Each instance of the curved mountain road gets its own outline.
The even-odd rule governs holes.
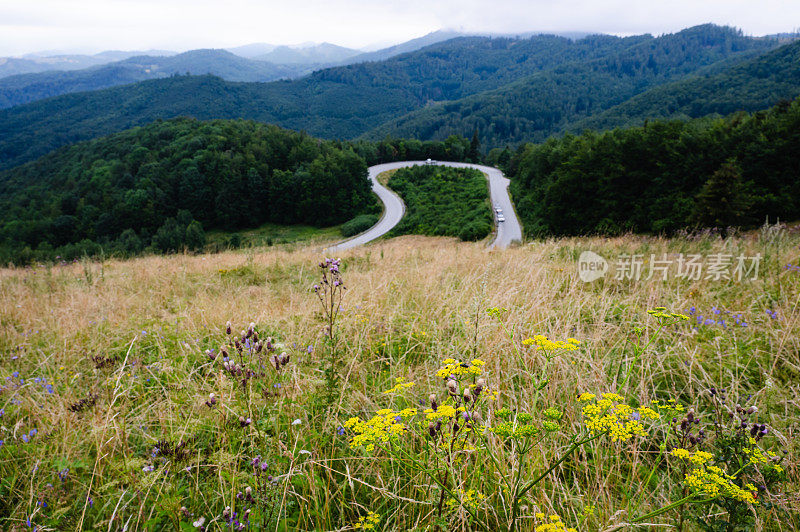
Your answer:
[[[327,251],[341,251],[365,244],[380,237],[387,233],[400,222],[405,211],[405,205],[397,194],[380,184],[377,179],[378,175],[387,171],[417,165],[425,165],[426,161],[400,161],[369,167],[369,177],[372,182],[372,189],[377,194],[384,205],[384,214],[378,223],[365,232],[331,247]],[[474,168],[484,173],[489,181],[491,202],[493,206],[501,208],[505,217],[505,222],[495,222],[497,227],[497,235],[490,247],[504,248],[516,241],[521,241],[522,237],[521,227],[508,193],[509,180],[505,178],[500,170],[492,167],[467,163],[436,161],[435,165],[468,168]]]

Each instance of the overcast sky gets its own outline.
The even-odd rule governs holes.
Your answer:
[[[800,27],[800,0],[423,0],[0,0],[0,55],[15,55],[44,50],[94,52],[111,49],[131,50],[166,49],[178,51],[208,47],[229,47],[256,42],[287,44],[325,41],[352,47],[401,42],[443,28],[475,32],[584,31],[620,34],[667,33],[705,22],[733,25],[752,35],[791,31]]]

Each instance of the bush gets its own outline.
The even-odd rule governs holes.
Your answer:
[[[185,243],[187,248],[193,251],[200,251],[205,247],[206,241],[206,236],[200,222],[193,220],[188,224],[185,235]]]
[[[378,222],[380,216],[372,214],[362,214],[345,223],[341,227],[341,232],[344,237],[351,237],[367,230]]]
[[[484,222],[474,222],[463,227],[457,236],[464,241],[477,241],[487,236],[491,231],[491,226]]]

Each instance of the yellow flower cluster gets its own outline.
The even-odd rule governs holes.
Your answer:
[[[654,317],[662,319],[675,320],[689,320],[689,316],[679,313],[670,312],[664,307],[656,307],[653,309],[646,312]]]
[[[402,377],[397,377],[395,380],[396,383],[394,387],[390,389],[383,392],[385,394],[395,393],[414,386],[415,384],[412,382],[408,382]]]
[[[472,489],[464,491],[465,490],[459,488],[455,491],[459,495],[460,501],[459,501],[454,498],[450,498],[446,503],[450,510],[453,510],[460,506],[468,507],[473,509],[478,507],[486,500],[486,496],[477,491]]]
[[[373,530],[380,520],[380,516],[376,513],[371,511],[365,516],[361,516],[357,522],[353,524],[353,529],[369,530]]]
[[[502,316],[507,310],[506,308],[498,307],[491,307],[486,310],[487,314],[491,317],[498,319],[502,317]]]
[[[535,345],[537,349],[550,351],[563,350],[577,350],[581,342],[573,338],[569,338],[565,341],[555,341],[549,340],[545,335],[536,335],[532,338],[529,338],[522,341],[522,345],[527,346],[531,346]]]
[[[651,403],[656,407],[660,409],[669,410],[677,413],[685,411],[685,407],[679,403],[674,399],[670,399],[663,403],[656,400],[652,400]]]
[[[758,447],[754,447],[753,449],[745,448],[741,451],[749,456],[749,460],[751,464],[764,464],[769,463],[770,457],[766,454]]]
[[[700,465],[704,464],[713,458],[713,454],[703,451],[697,451],[693,454],[688,450],[681,448],[676,448],[671,451],[672,455],[678,458],[689,461],[695,464]]]
[[[623,403],[624,397],[614,393],[606,393],[602,395],[602,399],[598,399],[594,394],[584,393],[577,398],[581,401],[588,403],[583,408],[584,422],[592,435],[604,433],[609,433],[613,441],[626,441],[633,437],[646,435],[644,427],[639,420],[644,419],[654,420],[660,418],[659,414],[649,407],[643,406],[636,409]]]
[[[715,466],[702,466],[686,474],[685,479],[685,484],[691,489],[713,498],[720,496],[753,504],[757,504],[755,498],[756,488],[751,484],[744,486],[748,489],[743,489],[733,483],[735,477],[725,474],[723,470]]]
[[[438,405],[438,408],[434,411],[433,409],[429,408],[424,411],[428,420],[436,420],[442,418],[451,419],[457,415],[455,414],[465,411],[465,407],[460,407],[457,409],[452,406],[448,404]]]
[[[357,417],[350,418],[342,427],[352,430],[354,434],[350,442],[350,448],[364,447],[367,452],[373,452],[375,444],[386,443],[404,433],[407,429],[402,420],[417,414],[416,409],[408,408],[398,412],[388,409],[379,410],[373,418],[366,422]]]
[[[437,376],[443,379],[447,379],[451,374],[457,378],[463,376],[478,376],[482,374],[482,368],[485,364],[485,362],[479,359],[472,360],[470,364],[455,359],[449,358],[443,361],[444,365],[436,372]]]
[[[545,519],[545,514],[540,512],[535,514],[535,518],[539,521],[547,521],[536,526],[535,532],[577,532],[576,528],[570,527],[568,529],[559,516],[554,514],[549,516],[549,519]]]

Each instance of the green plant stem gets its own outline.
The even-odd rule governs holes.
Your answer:
[[[552,465],[544,472],[535,479],[528,483],[524,489],[517,494],[517,499],[520,498],[557,467],[577,449],[583,445],[601,437],[608,432],[603,432],[572,444],[570,448]]]
[[[632,525],[662,514],[686,503],[694,503],[701,504],[713,501],[715,498],[711,498],[693,501],[691,500],[696,494],[690,494],[690,495],[657,510],[650,512],[631,521]]]
[[[418,462],[415,458],[405,451],[399,446],[395,448],[400,451],[413,465],[417,466],[417,470],[424,473],[440,487],[445,492],[455,500],[459,499],[453,492],[440,482],[436,475]],[[473,518],[478,526],[483,530],[487,532],[490,532],[490,529],[480,521],[476,513],[468,506],[464,506],[464,508]]]

